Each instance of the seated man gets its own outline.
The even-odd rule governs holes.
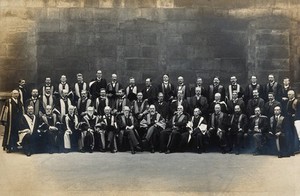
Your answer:
[[[94,107],[90,106],[87,109],[87,113],[83,118],[82,122],[80,124],[81,134],[79,142],[79,151],[82,152],[88,151],[88,152],[92,153],[95,145],[95,140],[94,135],[96,131],[96,126],[98,122],[99,121],[97,116],[95,115],[94,114],[95,110]]]
[[[226,152],[226,141],[227,123],[227,116],[225,113],[221,112],[221,108],[220,104],[216,104],[214,107],[214,113],[212,113],[209,123],[208,135],[210,141],[211,141],[215,138],[219,139],[218,140],[219,146],[221,149],[222,154],[225,154]]]
[[[42,123],[39,128],[44,132],[45,132],[46,136],[45,138],[47,147],[47,151],[51,154],[54,152],[57,146],[58,127],[58,119],[57,115],[52,112],[52,107],[51,105],[47,105],[46,108],[45,113],[41,118]]]
[[[130,109],[128,106],[124,106],[123,109],[123,114],[119,115],[117,123],[119,129],[119,133],[118,135],[119,139],[119,143],[120,147],[124,149],[124,144],[123,142],[124,136],[127,136],[132,154],[136,154],[136,150],[141,150],[140,146],[139,145],[139,136],[135,128],[136,126],[136,122],[134,118],[130,113]]]
[[[27,156],[31,156],[32,153],[34,149],[37,138],[38,119],[37,118],[34,114],[34,107],[30,105],[28,105],[27,109],[27,113],[22,116],[20,120],[19,140],[18,144],[21,144],[23,148],[24,152]]]
[[[176,147],[178,147],[180,140],[181,134],[182,134],[187,131],[186,125],[188,121],[188,120],[187,116],[183,113],[184,109],[182,105],[178,105],[180,106],[177,106],[177,112],[175,112],[175,114],[172,118],[170,123],[170,127],[162,131],[160,135],[160,152],[164,152],[164,150],[166,154],[168,154],[174,151],[175,151]]]
[[[228,141],[230,150],[229,151],[231,152],[233,148],[233,145],[235,148],[235,154],[238,155],[240,150],[241,143],[244,139],[244,137],[247,131],[248,122],[247,117],[246,115],[242,113],[240,105],[235,105],[234,108],[234,114],[232,114],[229,122],[228,137]]]
[[[101,130],[104,130],[107,140],[106,140],[107,142],[106,147],[111,150],[110,151],[111,153],[115,153],[117,152],[116,135],[116,130],[117,132],[116,126],[116,122],[115,118],[111,113],[111,108],[108,106],[107,105],[104,109],[104,114],[101,118],[100,120],[101,124]]]
[[[260,107],[256,107],[254,110],[255,115],[253,115],[250,117],[249,128],[249,134],[253,134],[253,136],[255,144],[255,150],[253,154],[253,155],[257,155],[261,154],[261,152],[265,139],[266,134],[268,131],[268,118],[265,116],[261,115],[261,111]]]
[[[206,137],[207,127],[207,123],[203,116],[201,116],[201,112],[199,108],[195,108],[194,110],[194,114],[191,118],[187,125],[189,131],[182,134],[181,145],[179,146],[184,147],[191,141],[195,144],[194,146],[198,153],[201,154],[201,153],[206,151],[206,142],[204,138]]]
[[[144,144],[148,144],[150,146],[151,152],[152,153],[156,152],[155,151],[155,147],[158,147],[159,139],[159,135],[162,130],[165,129],[166,123],[165,125],[165,121],[162,117],[157,111],[156,113],[156,109],[154,105],[150,105],[149,108],[149,112],[143,119],[140,123],[140,127],[147,130],[146,131],[145,139],[143,141]]]
[[[278,158],[283,158],[281,157],[286,156],[286,152],[285,135],[285,131],[287,127],[287,122],[284,116],[281,115],[281,108],[278,106],[277,105],[274,109],[274,114],[270,119],[270,129],[269,133],[276,141],[276,145],[278,153]]]
[[[64,152],[67,153],[71,151],[72,150],[70,149],[75,150],[78,148],[78,145],[80,134],[78,130],[78,118],[76,114],[75,113],[75,107],[71,105],[70,105],[68,109],[68,114],[64,115],[62,121],[63,124],[65,129],[63,139],[64,137]]]

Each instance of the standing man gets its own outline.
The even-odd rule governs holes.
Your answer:
[[[63,123],[65,128],[64,137],[64,148],[66,153],[71,151],[71,149],[74,150],[78,148],[78,144],[80,136],[78,129],[78,123],[79,123],[77,115],[75,113],[75,107],[71,105],[68,109],[68,113],[67,114],[63,116],[62,123]]]
[[[206,97],[201,94],[202,92],[202,91],[201,87],[198,87],[198,85],[195,89],[195,96],[191,97],[190,102],[190,109],[193,110],[196,108],[199,108],[201,112],[201,114],[205,116],[206,118],[208,115],[208,107],[209,107]]]
[[[156,99],[157,94],[156,89],[152,84],[152,82],[151,78],[147,78],[145,81],[145,86],[143,90],[142,89],[143,97],[145,100],[146,98],[149,104],[154,104],[154,103]]]
[[[198,87],[200,88],[200,94],[205,97],[207,98],[207,93],[205,87],[203,85],[203,81],[201,77],[197,77],[195,87],[192,87],[190,93],[191,91],[191,97],[193,97],[195,95],[196,91],[195,89]]]
[[[232,95],[232,99],[231,99],[227,101],[228,111],[229,114],[233,114],[234,113],[234,109],[236,105],[239,105],[242,112],[243,113],[245,113],[245,104],[242,98],[238,98],[238,92],[234,90],[233,89]]]
[[[129,80],[129,84],[126,88],[126,95],[127,97],[130,101],[131,103],[132,101],[137,99],[137,94],[138,90],[135,82],[135,78],[134,77],[130,77]]]
[[[44,115],[46,111],[46,106],[50,105],[52,109],[53,109],[55,105],[55,101],[56,102],[54,97],[53,94],[52,92],[51,94],[51,88],[50,86],[46,86],[45,89],[45,91],[43,95],[42,96],[41,103],[42,101],[41,105],[42,103],[41,111]]]
[[[4,151],[5,149],[7,153],[9,153],[16,150],[17,146],[18,138],[19,124],[21,116],[22,118],[23,112],[23,107],[22,103],[19,99],[19,94],[18,90],[13,90],[11,94],[13,96],[12,97],[8,99],[2,109],[2,111],[0,117],[1,121],[5,127],[4,135],[3,140],[2,146]]]
[[[117,74],[113,73],[115,74],[112,74],[111,82],[107,84],[106,90],[107,96],[108,100],[109,98],[109,106],[112,108],[114,105],[116,101],[117,97],[117,93],[121,88],[122,90],[122,85],[118,82],[117,75]]]
[[[46,77],[45,80],[45,82],[40,91],[41,93],[42,91],[42,96],[45,95],[46,91],[46,87],[50,87],[50,94],[53,95],[54,91],[54,87],[51,83],[51,78],[50,77]]]
[[[96,73],[96,79],[92,80],[89,84],[89,88],[92,102],[93,102],[97,99],[96,98],[100,96],[100,89],[102,88],[106,89],[107,85],[106,79],[102,78],[102,71],[100,70],[99,69]]]
[[[243,95],[243,90],[241,86],[239,86],[241,85],[237,83],[237,79],[236,76],[231,76],[230,80],[231,84],[228,87],[228,99],[231,100],[233,99],[233,91],[236,91],[238,95],[238,98],[241,98]]]
[[[22,80],[19,80],[19,85],[18,90],[19,94],[19,98],[18,98],[21,102],[21,103],[23,106],[24,107],[25,101],[30,98],[30,92],[28,88],[27,87],[26,81],[24,79],[20,79]],[[24,108],[22,109],[24,110]]]
[[[266,100],[268,99],[268,95],[271,91],[272,92],[276,101],[280,101],[282,96],[281,93],[281,88],[282,88],[280,84],[277,82],[276,82],[273,74],[270,74],[268,77],[269,82],[265,85],[264,94],[264,99]]]
[[[246,87],[244,95],[244,99],[245,103],[248,103],[248,99],[249,100],[253,98],[253,90],[257,90],[259,94],[263,95],[263,86],[261,86],[261,85],[257,83],[257,79],[256,76],[251,76],[251,83],[247,86]]]
[[[175,90],[174,85],[169,82],[169,76],[168,74],[164,74],[163,77],[163,81],[158,87],[158,91],[163,93],[164,95],[164,101],[168,102],[169,104],[173,99],[175,94]]]
[[[77,81],[74,86],[75,91],[75,95],[74,100],[75,104],[77,104],[79,98],[81,98],[81,92],[84,91],[82,90],[87,91],[87,86],[86,82],[83,81],[83,75],[80,73],[79,73],[75,76],[77,76]]]
[[[38,116],[36,117],[41,117],[42,115],[42,104],[40,99],[39,98],[38,89],[32,89],[31,96],[32,94],[31,98],[27,99],[25,103],[25,107],[26,109],[29,105],[33,106],[34,110],[34,115]]]
[[[275,101],[275,98],[273,92],[269,92],[268,95],[268,101],[269,102],[265,103],[264,110],[264,114],[269,118],[274,115],[274,108],[278,106],[281,107],[280,101],[279,103],[276,99]]]
[[[247,106],[248,117],[252,116],[253,114],[254,116],[254,109],[257,107],[259,107],[261,112],[263,111],[265,103],[263,99],[258,95],[260,95],[257,89],[254,89],[252,95],[253,93],[253,98],[252,98],[248,101]]]
[[[175,93],[177,94],[179,90],[180,91],[184,94],[183,95],[184,99],[187,99],[191,96],[190,95],[189,87],[184,84],[184,78],[181,76],[179,76],[178,79],[178,85],[177,85]]]
[[[210,105],[214,100],[215,97],[214,97],[216,93],[220,93],[221,97],[220,101],[225,101],[225,89],[223,85],[220,85],[220,81],[219,77],[215,76],[213,80],[213,84],[209,85],[208,94],[208,101]]]
[[[280,101],[281,103],[282,109],[282,113],[285,117],[287,115],[286,106],[288,102],[289,98],[288,97],[288,91],[293,89],[292,88],[292,86],[291,88],[289,77],[288,79],[287,77],[283,79],[283,85],[281,89],[281,95],[282,97]]]

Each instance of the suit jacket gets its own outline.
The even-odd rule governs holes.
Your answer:
[[[257,117],[254,115],[253,114],[250,118],[249,123],[249,130],[252,132],[254,132],[254,128],[257,120],[257,125],[260,132],[263,134],[267,133],[269,129],[269,125],[268,118],[266,116],[262,115],[261,115],[258,117]]]
[[[234,112],[234,108],[237,104],[238,105],[240,106],[242,112],[244,113],[246,112],[245,109],[245,104],[242,98],[238,98],[235,103],[234,100],[228,100],[227,103],[228,112],[229,114],[233,114]]]
[[[275,82],[274,82],[272,86],[270,83],[267,83],[264,88],[264,96],[265,100],[268,100],[268,94],[269,92],[273,92],[274,96],[277,101],[280,101],[282,96],[282,89],[281,91],[282,87],[279,83]]]
[[[152,84],[147,91],[147,87],[145,87],[142,91],[143,97],[144,99],[148,99],[148,103],[151,105],[152,103],[153,105],[155,101],[157,96],[157,91],[156,89]]]
[[[238,132],[240,130],[244,131],[242,132],[247,132],[248,130],[248,118],[245,114],[241,113],[242,114],[232,114],[229,119],[229,123],[230,131],[233,132]]]
[[[211,114],[208,126],[209,128],[210,129],[216,131],[220,128],[221,130],[226,131],[228,126],[228,117],[226,113],[221,112],[219,113],[219,117],[217,120],[216,115],[217,114],[213,113]]]
[[[169,83],[168,82],[167,89],[164,84],[165,83],[160,83],[162,84],[158,85],[158,92],[162,92],[164,95],[164,101],[168,102],[172,101],[170,100],[173,95],[174,98],[175,94],[175,89],[173,84]]]
[[[171,115],[170,116],[170,111],[169,104],[166,102],[164,101],[160,103],[159,102],[155,102],[155,107],[157,112],[160,113],[163,118],[167,121]]]
[[[174,114],[177,110],[178,104],[178,100],[173,100],[170,105],[171,114],[174,115]],[[181,105],[183,106],[184,110],[185,113],[189,113],[190,112],[189,107],[188,101],[185,99],[183,99]]]
[[[95,79],[91,81],[89,85],[89,89],[92,101],[93,100],[94,100],[98,97],[100,96],[100,92],[101,88],[102,88],[106,89],[107,85],[107,83],[105,79],[104,78],[100,78],[102,79],[100,80]]]
[[[277,132],[285,133],[285,131],[287,128],[287,122],[285,117],[281,115],[280,115],[277,120],[276,117],[273,115],[270,119],[270,132],[272,132],[274,134],[279,133]]]
[[[205,97],[207,100],[207,92],[206,87],[205,89],[202,85],[200,88],[201,88],[201,95]],[[191,88],[190,92],[190,96],[192,97],[195,96],[195,89],[197,86],[196,84],[196,86]]]
[[[214,97],[215,93],[220,93],[221,95],[221,101],[225,101],[225,90],[224,86],[220,85],[216,86],[216,87],[213,85],[209,85],[208,94],[208,102],[211,103],[214,101]]]
[[[280,106],[281,108],[281,106],[280,102],[279,102],[275,100],[273,102],[269,102],[265,103],[264,110],[264,114],[269,118],[274,115],[274,109],[276,106]]]
[[[254,115],[254,111],[255,107],[259,107],[261,109],[261,113],[264,113],[264,105],[265,103],[263,99],[261,98],[257,98],[259,99],[250,99],[247,104],[247,108],[248,116]]]
[[[191,97],[190,102],[190,106],[191,114],[192,112],[195,108],[199,108],[201,110],[202,114],[206,116],[208,112],[208,107],[209,107],[206,97],[202,96],[201,95],[198,101],[196,96],[192,96],[194,97]]]
[[[177,86],[175,91],[175,95],[177,95],[179,90],[181,90],[183,92],[184,98],[184,99],[188,99],[186,98],[190,97],[190,91],[188,90],[190,90],[188,86],[185,84],[181,85],[183,86],[178,86],[180,85]]]

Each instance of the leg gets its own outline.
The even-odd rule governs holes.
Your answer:
[[[167,149],[167,144],[169,136],[171,132],[171,129],[166,129],[160,132],[160,152],[165,152]]]

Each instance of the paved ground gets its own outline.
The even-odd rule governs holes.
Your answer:
[[[126,153],[95,153],[91,154],[87,153],[52,154],[39,154],[28,157],[19,153],[7,154],[0,150],[0,195],[115,195],[153,195],[157,196],[164,195],[270,195],[300,195],[300,155],[294,157],[281,159],[271,156],[253,156],[249,154],[240,154],[242,155],[211,153],[205,154],[183,153],[176,153],[168,155],[157,153],[153,154],[146,152],[134,154]]]

